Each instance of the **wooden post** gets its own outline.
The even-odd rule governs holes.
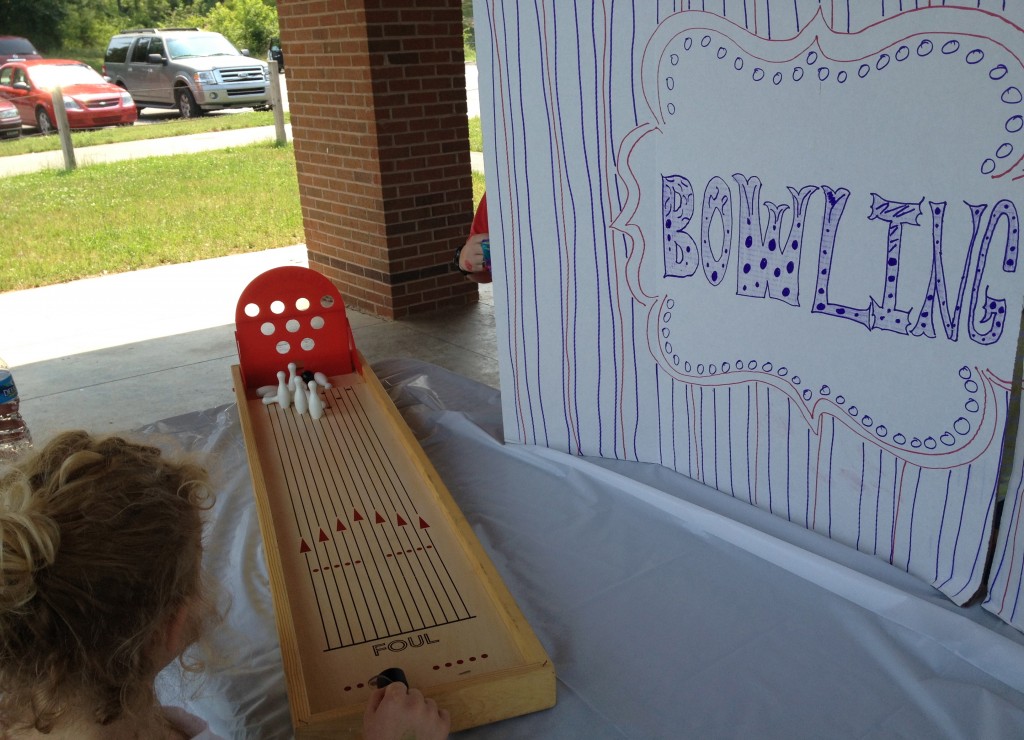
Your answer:
[[[287,138],[285,128],[283,104],[279,76],[279,66],[276,60],[270,60],[269,63],[271,97],[276,133],[276,140],[278,145],[282,146],[287,142]]]
[[[62,88],[58,86],[53,89],[52,97],[58,131],[61,140],[66,172],[76,169],[76,161],[71,136],[71,132],[64,103]]]

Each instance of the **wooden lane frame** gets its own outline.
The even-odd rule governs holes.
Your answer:
[[[389,667],[401,667],[413,685],[451,713],[453,732],[548,708],[555,704],[555,669],[454,500],[372,370],[358,356],[357,372],[330,377],[332,387],[321,392],[327,409],[320,420],[263,401],[245,385],[240,365],[231,368],[267,561],[293,724],[297,739],[359,737],[365,704],[373,689],[369,679]]]

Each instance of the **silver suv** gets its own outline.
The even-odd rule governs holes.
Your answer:
[[[126,30],[112,37],[105,54],[103,72],[107,79],[129,91],[139,107],[177,108],[183,117],[191,118],[210,110],[241,107],[270,108],[269,73],[266,62],[247,57],[247,49],[240,53],[222,34],[191,28],[147,29]]]

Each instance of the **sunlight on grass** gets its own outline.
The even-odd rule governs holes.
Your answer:
[[[53,171],[0,179],[0,198],[9,203],[32,204],[5,222],[5,237],[0,245],[0,291],[28,288],[86,277],[278,247],[305,241],[292,147],[268,143],[196,154],[141,159],[86,167],[71,172]]]
[[[273,111],[248,112],[212,115],[186,120],[172,118],[168,120],[149,124],[126,127],[111,127],[89,131],[73,132],[71,137],[74,148],[193,134],[274,125]],[[33,133],[16,140],[7,140],[0,142],[0,157],[38,152],[60,150],[61,146],[59,136],[44,136]],[[285,111],[285,122],[290,122],[290,113]]]
[[[483,152],[483,137],[481,119],[477,116],[468,119],[469,132],[469,145],[470,151],[479,152]]]

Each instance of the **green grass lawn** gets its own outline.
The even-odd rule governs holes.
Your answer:
[[[81,278],[290,245],[304,242],[293,149],[269,143],[195,154],[149,158],[86,166],[70,172],[51,171],[0,179],[0,200],[17,204],[16,217],[5,219],[5,232],[0,244],[0,291],[22,289]]]
[[[30,288],[93,276],[291,245],[305,241],[292,145],[279,147],[271,142],[202,153],[140,159],[81,167],[70,172],[54,170],[0,179],[0,201],[13,205],[0,244],[0,292]],[[474,208],[486,188],[483,173],[473,172]],[[479,119],[470,120],[471,138],[479,142]],[[249,114],[227,116],[233,120]]]
[[[72,133],[72,142],[75,148],[107,144],[200,133],[273,125],[273,111],[249,112],[209,115],[187,120],[171,119],[147,125],[124,127],[110,127],[102,129]],[[23,135],[20,139],[0,141],[0,157],[61,149],[59,136]],[[285,112],[285,122],[290,122],[290,114]]]

